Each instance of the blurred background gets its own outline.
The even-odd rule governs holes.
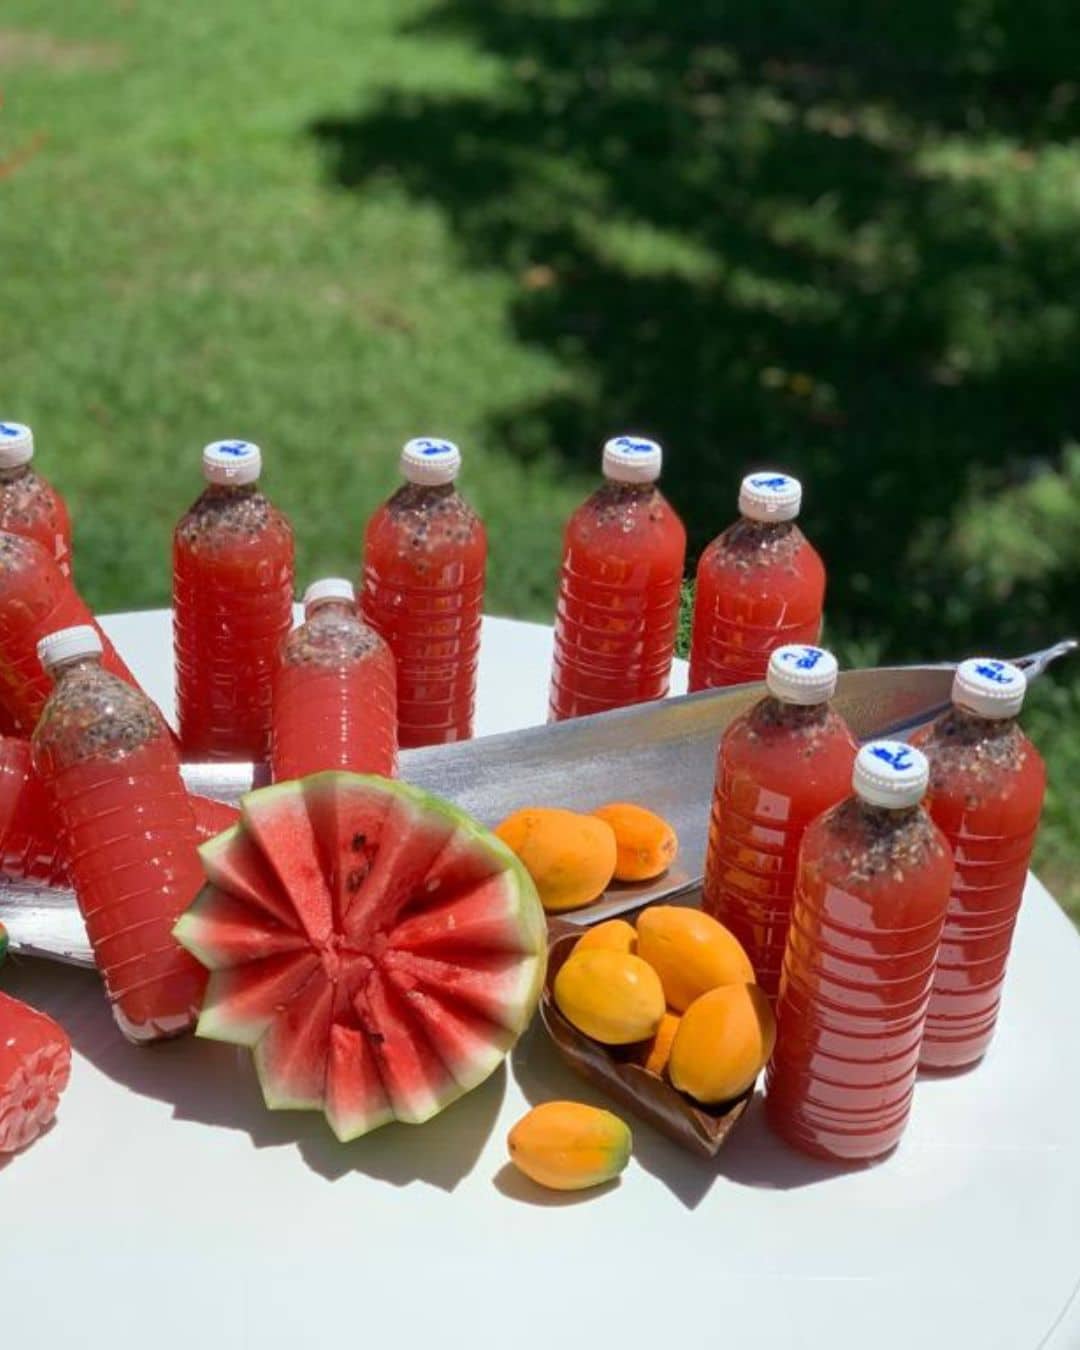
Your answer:
[[[0,413],[34,424],[42,469],[67,493],[75,517],[77,580],[99,610],[166,604],[170,528],[198,490],[200,445],[222,435],[257,439],[268,461],[266,486],[298,528],[300,580],[356,568],[364,518],[393,487],[399,443],[412,434],[446,434],[465,447],[464,488],[488,520],[493,549],[489,610],[549,619],[561,521],[595,482],[602,439],[624,429],[656,435],[667,448],[665,488],[689,524],[692,556],[733,517],[738,480],[749,467],[787,468],[805,480],[804,525],[830,566],[827,637],[850,663],[1019,653],[1080,629],[1080,21],[1070,0],[483,0],[4,0],[0,35]],[[1049,761],[1053,788],[1037,865],[1064,904],[1080,915],[1080,659],[1035,695],[1026,723]]]

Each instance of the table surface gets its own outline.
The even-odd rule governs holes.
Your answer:
[[[603,1101],[560,1064],[537,1023],[489,1082],[424,1127],[390,1126],[348,1146],[338,1145],[317,1115],[264,1111],[246,1051],[191,1039],[138,1050],[118,1037],[94,974],[25,960],[5,972],[4,987],[61,1018],[76,1045],[73,1076],[55,1125],[34,1147],[0,1166],[0,1273],[5,1345],[34,1350],[78,1344],[86,1350],[315,1347],[345,1335],[351,1342],[486,1347],[725,1345],[736,1347],[978,1347],[982,1350],[1062,1349],[1080,1344],[1080,1152],[1075,1143],[1080,1104],[1080,942],[1049,894],[1032,878],[1021,914],[999,1032],[982,1066],[969,1074],[920,1080],[910,1126],[897,1152],[875,1167],[847,1171],[805,1159],[780,1145],[763,1125],[759,1101],[714,1163],[701,1162],[638,1123],[633,1160],[620,1181],[599,1193],[563,1196],[541,1192],[506,1165],[505,1133],[531,1103],[558,1097]],[[478,730],[492,733],[543,719],[551,633],[536,626],[489,619],[484,630]],[[155,698],[172,703],[167,615],[158,613],[108,618],[104,624]]]

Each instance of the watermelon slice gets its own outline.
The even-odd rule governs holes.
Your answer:
[[[252,792],[241,803],[241,822],[201,848],[208,883],[176,926],[176,938],[211,972],[197,1034],[250,1046],[266,1103],[272,1109],[321,1109],[338,1139],[353,1139],[394,1119],[420,1124],[490,1076],[535,1012],[546,961],[546,924],[534,885],[516,858],[498,839],[451,805],[398,781],[334,771]]]

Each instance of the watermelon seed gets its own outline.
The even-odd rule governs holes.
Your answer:
[[[348,874],[346,880],[346,885],[347,889],[350,893],[354,893],[359,890],[370,871],[370,865],[354,868]]]
[[[366,844],[366,836],[362,833],[355,833],[352,839],[351,844],[353,851],[358,852],[362,851]]]

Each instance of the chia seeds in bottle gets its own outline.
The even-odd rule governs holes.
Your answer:
[[[787,645],[772,652],[767,673],[768,695],[728,727],[719,746],[703,890],[703,908],[733,932],[748,954],[760,987],[774,1000],[777,994],[794,890],[799,847],[808,824],[849,794],[857,745],[845,722],[829,705],[837,682],[837,664],[832,654],[814,646]]]
[[[953,1069],[973,1064],[983,1056],[994,1034],[1010,950],[1044,797],[1047,774],[1042,759],[1017,722],[1026,689],[1024,672],[1009,663],[983,658],[961,662],[954,681],[951,709],[913,738],[930,761],[928,809],[954,849],[956,866],[920,1059],[924,1067]]]
[[[137,689],[136,681],[78,593],[70,576],[62,572],[51,553],[36,539],[8,532],[0,532],[0,699],[21,735],[30,735],[50,692],[51,683],[38,658],[38,643],[46,635],[61,628],[82,625],[94,627],[103,648],[102,666]]]
[[[63,573],[70,576],[72,547],[70,519],[66,504],[53,485],[37,473],[32,464],[34,453],[34,438],[30,428],[21,423],[0,421],[0,530],[35,539],[50,553]]]
[[[633,436],[620,436],[608,442],[603,451],[604,483],[573,513],[565,529],[556,612],[549,720],[560,720],[665,697],[668,689],[676,636],[686,545],[686,529],[657,486],[663,455],[658,443]]]
[[[743,478],[739,499],[740,519],[715,539],[702,553],[697,569],[689,679],[690,691],[763,679],[771,650],[787,644],[816,644],[820,638],[826,574],[821,559],[796,524],[803,492],[798,481],[786,474],[764,471]]]
[[[293,532],[287,520],[258,489],[262,455],[257,446],[245,441],[218,441],[204,448],[203,470],[208,486],[175,528],[173,547],[174,637],[180,741],[186,758],[210,760],[267,760],[270,748],[273,678],[283,642],[291,627],[294,556]]]
[[[195,1024],[207,973],[172,937],[172,928],[203,884],[194,814],[181,779],[178,756],[171,736],[157,709],[143,694],[101,668],[101,644],[93,628],[81,626],[50,634],[41,643],[41,660],[56,682],[32,738],[32,759],[50,804],[61,849],[116,1020],[126,1038],[139,1043],[180,1034]]]
[[[954,860],[947,841],[922,805],[930,769],[922,752],[898,741],[877,741],[861,747],[854,764],[853,795],[812,822],[803,837],[777,1007],[777,1042],[766,1075],[765,1110],[772,1127],[792,1146],[818,1157],[850,1161],[871,1160],[891,1150],[901,1137],[910,1113],[926,1016],[949,895]]]
[[[400,463],[405,482],[373,515],[365,531],[360,601],[363,620],[385,640],[395,658],[397,682],[398,743],[404,748],[460,741],[472,736],[488,541],[482,520],[455,488],[462,456],[453,442],[432,438],[417,438],[404,445]]]
[[[305,620],[286,640],[274,684],[271,768],[276,782],[333,768],[393,777],[397,764],[395,661],[385,641],[358,617],[353,585],[345,579],[328,578],[310,585],[304,597]]]

